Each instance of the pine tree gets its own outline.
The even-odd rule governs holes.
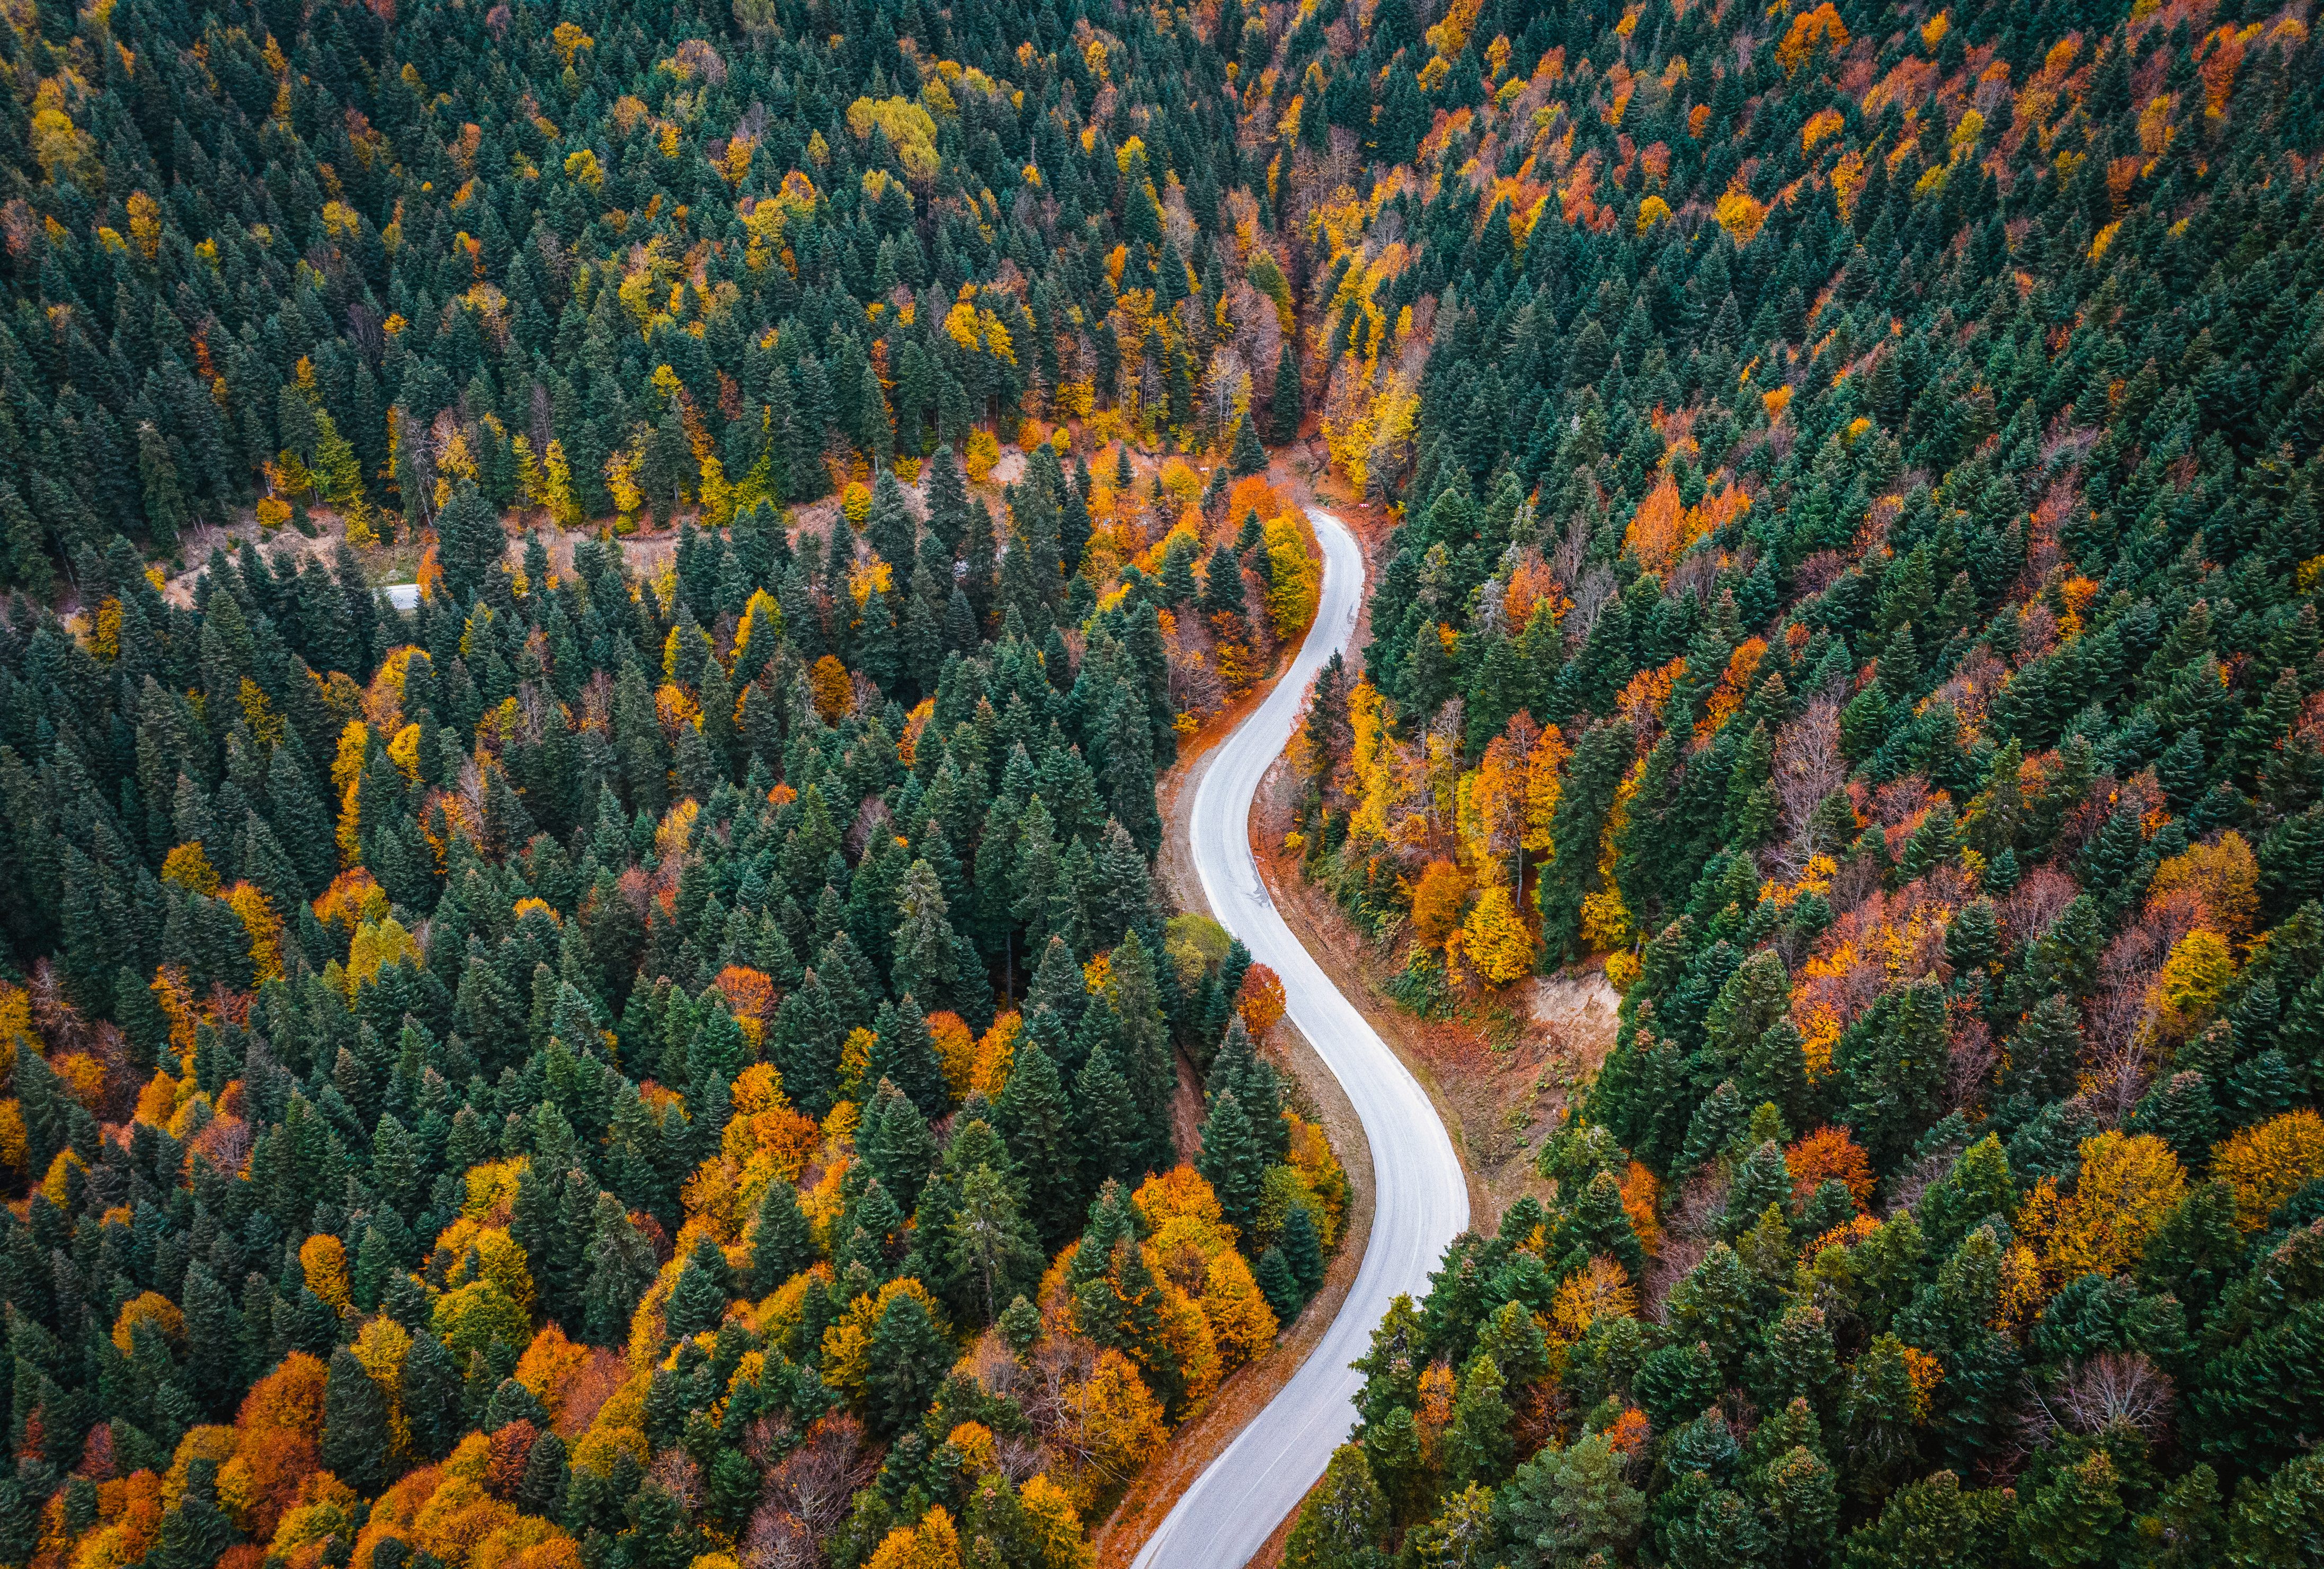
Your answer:
[[[993,1323],[1003,1303],[1037,1286],[1044,1255],[1006,1180],[989,1165],[979,1165],[962,1182],[960,1204],[949,1225],[945,1243],[953,1271],[968,1282],[977,1308],[976,1322]]]
[[[1326,1267],[1321,1240],[1309,1211],[1305,1204],[1294,1204],[1284,1220],[1278,1246],[1303,1295],[1311,1297],[1322,1288]]]
[[[1305,1499],[1284,1550],[1284,1563],[1294,1569],[1384,1569],[1387,1561],[1383,1546],[1388,1527],[1387,1502],[1377,1485],[1362,1447],[1349,1443],[1335,1449],[1321,1483]]]
[[[1287,1324],[1296,1317],[1306,1300],[1281,1248],[1270,1246],[1262,1251],[1255,1271],[1256,1281],[1262,1295],[1279,1321]]]
[[[857,1146],[869,1170],[893,1194],[917,1194],[939,1158],[938,1147],[927,1121],[917,1106],[899,1090],[890,1078],[880,1078],[858,1131]]]
[[[1110,1051],[1102,1047],[1088,1058],[1074,1085],[1074,1122],[1077,1161],[1086,1192],[1108,1180],[1127,1180],[1147,1169],[1141,1155],[1147,1141],[1141,1135],[1142,1120],[1130,1085],[1114,1066]]]
[[[950,1106],[950,1090],[928,1033],[926,1017],[908,992],[900,1007],[882,1002],[872,1020],[876,1038],[871,1049],[866,1072],[866,1082],[875,1089],[882,1083],[892,1083],[916,1109],[918,1118],[941,1117]],[[919,1138],[926,1138],[926,1121],[919,1122]],[[902,1191],[917,1191],[917,1179]]]
[[[1194,1164],[1218,1197],[1222,1215],[1228,1223],[1248,1232],[1257,1216],[1265,1169],[1265,1160],[1236,1094],[1231,1088],[1215,1094],[1202,1129],[1202,1148]]]
[[[473,605],[484,591],[487,574],[498,567],[507,542],[497,513],[470,484],[462,480],[437,520],[438,540],[438,558],[445,575],[445,585],[456,605]]]
[[[1855,1134],[1878,1168],[1900,1159],[1933,1117],[1947,1063],[1945,1019],[1941,993],[1931,983],[1885,992],[1842,1036],[1833,1051],[1833,1066],[1847,1104],[1840,1119]]]
[[[1010,1076],[994,1112],[1016,1170],[1023,1175],[1028,1187],[1028,1216],[1047,1249],[1054,1249],[1071,1233],[1081,1214],[1084,1190],[1079,1178],[1074,1121],[1055,1065],[1038,1045],[1019,1038]]]
[[[1279,444],[1287,444],[1296,439],[1304,416],[1300,375],[1290,338],[1286,334],[1278,362],[1269,409],[1270,431],[1274,440]]]
[[[158,1538],[146,1555],[146,1562],[158,1569],[208,1569],[235,1541],[238,1534],[218,1506],[217,1488],[217,1461],[205,1456],[189,1461],[184,1490],[177,1501],[161,1518]]]
[[[893,930],[894,979],[899,992],[925,994],[932,999],[948,999],[955,984],[954,947],[946,902],[933,867],[925,860],[913,861],[895,902],[902,918]]]
[[[865,1364],[865,1413],[875,1431],[893,1435],[918,1418],[947,1373],[952,1359],[943,1331],[917,1297],[900,1292],[890,1299],[874,1324]]]
[[[715,1329],[724,1316],[728,1300],[725,1261],[716,1246],[705,1238],[697,1241],[680,1271],[664,1309],[665,1320],[671,1336],[684,1339]]]
[[[762,1298],[813,1262],[816,1251],[807,1219],[799,1207],[798,1190],[788,1183],[777,1180],[770,1182],[761,1198],[750,1235],[752,1249],[750,1296]]]
[[[429,1330],[417,1331],[398,1374],[398,1407],[410,1428],[412,1451],[416,1455],[433,1461],[449,1453],[463,1430],[461,1378],[451,1352]]]
[[[1496,1494],[1494,1517],[1507,1544],[1510,1569],[1559,1569],[1600,1557],[1610,1562],[1627,1556],[1637,1541],[1646,1519],[1646,1499],[1625,1476],[1625,1459],[1605,1434],[1599,1432],[1564,1449],[1548,1448],[1517,1470],[1510,1483]]]
[[[1513,1458],[1512,1417],[1500,1370],[1489,1356],[1480,1356],[1468,1365],[1452,1402],[1452,1425],[1444,1434],[1444,1468],[1447,1483],[1459,1488],[1475,1483],[1490,1488],[1507,1478]]]
[[[385,1481],[390,1409],[385,1392],[346,1346],[340,1346],[330,1356],[323,1411],[323,1431],[318,1453],[325,1467],[358,1491],[367,1495],[377,1491]]]
[[[593,1221],[593,1232],[587,1253],[587,1284],[584,1295],[583,1335],[592,1344],[616,1344],[627,1334],[630,1318],[657,1273],[651,1245],[637,1232],[620,1201],[608,1193],[599,1195]]]
[[[1229,470],[1238,477],[1261,474],[1268,467],[1268,457],[1259,441],[1253,415],[1247,415],[1237,421]]]
[[[1633,748],[1629,725],[1618,722],[1592,729],[1576,747],[1569,762],[1550,827],[1550,838],[1558,850],[1544,866],[1536,885],[1536,904],[1541,913],[1543,950],[1552,960],[1572,957],[1579,939],[1581,905],[1596,882],[1600,836]]]

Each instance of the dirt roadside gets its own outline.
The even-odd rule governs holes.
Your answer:
[[[1302,1032],[1287,1020],[1277,1025],[1265,1049],[1279,1068],[1287,1068],[1301,1114],[1321,1121],[1348,1177],[1351,1193],[1346,1231],[1318,1294],[1268,1352],[1229,1378],[1199,1414],[1176,1432],[1093,1537],[1101,1569],[1126,1569],[1184,1491],[1302,1366],[1340,1309],[1360,1266],[1373,1218],[1375,1186],[1370,1143],[1346,1094]],[[1180,760],[1157,787],[1167,837],[1156,863],[1157,878],[1178,909],[1208,912],[1191,849],[1191,812],[1213,748],[1272,692],[1295,651],[1286,648],[1274,672],[1182,745]],[[1397,1024],[1365,986],[1353,986],[1307,923],[1294,918],[1294,929],[1428,1087],[1461,1149],[1459,1131],[1433,1080],[1393,1029]],[[1174,1121],[1184,1155],[1198,1148],[1201,1094],[1191,1065],[1183,1059]],[[1387,532],[1387,520],[1328,499],[1366,542],[1368,561]],[[1263,805],[1253,809],[1255,844],[1280,905],[1286,891],[1264,854]],[[1278,462],[1275,473],[1284,488],[1307,499],[1306,480]],[[1279,1530],[1254,1562],[1271,1564],[1279,1556],[1286,1530]],[[1351,651],[1360,651],[1368,628],[1360,619]],[[1472,1210],[1481,1196],[1471,1177]]]
[[[1400,940],[1375,940],[1353,925],[1323,886],[1309,881],[1284,844],[1297,803],[1289,768],[1279,759],[1260,784],[1249,826],[1255,855],[1277,909],[1305,946],[1424,1085],[1449,1132],[1468,1178],[1472,1228],[1489,1230],[1518,1195],[1548,1192],[1533,1170],[1531,1132],[1552,1121],[1571,1088],[1594,1071],[1612,1037],[1614,994],[1600,973],[1527,981],[1501,992],[1488,1020],[1425,1021],[1395,1003],[1383,988],[1398,968]],[[1229,1378],[1202,1413],[1178,1431],[1093,1537],[1102,1569],[1126,1569],[1179,1496],[1300,1367],[1348,1295],[1368,1241],[1376,1195],[1369,1141],[1342,1090],[1305,1037],[1287,1020],[1275,1029],[1268,1054],[1290,1072],[1301,1113],[1321,1120],[1350,1179],[1349,1231],[1316,1298],[1267,1354]],[[1264,700],[1290,656],[1286,650],[1277,672],[1183,744],[1180,760],[1157,788],[1167,835],[1156,864],[1157,877],[1179,909],[1208,911],[1191,854],[1191,810],[1213,748]],[[1331,509],[1351,525],[1364,547],[1368,577],[1379,572],[1394,520],[1380,508],[1356,503],[1279,459],[1273,472],[1281,488]],[[1182,1059],[1175,1122],[1184,1153],[1197,1149],[1202,1099],[1192,1065]],[[1286,1518],[1250,1564],[1269,1569],[1279,1564],[1292,1521]],[[1358,665],[1370,636],[1367,604],[1350,644],[1350,665]]]

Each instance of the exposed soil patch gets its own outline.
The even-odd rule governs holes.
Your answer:
[[[1598,967],[1532,980],[1528,1000],[1533,1018],[1547,1033],[1549,1043],[1572,1073],[1582,1077],[1595,1072],[1614,1038],[1620,998]]]

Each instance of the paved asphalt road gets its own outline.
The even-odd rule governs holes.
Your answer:
[[[1371,1333],[1397,1293],[1421,1297],[1446,1245],[1469,1224],[1466,1183],[1451,1142],[1423,1088],[1293,936],[1273,905],[1250,850],[1248,821],[1256,787],[1286,745],[1296,724],[1308,683],[1333,652],[1347,649],[1364,584],[1360,550],[1343,523],[1322,511],[1309,510],[1326,561],[1318,615],[1291,670],[1212,758],[1194,805],[1191,837],[1195,866],[1213,913],[1285,985],[1288,1013],[1344,1087],[1367,1132],[1377,1193],[1372,1227],[1357,1280],[1320,1343],[1283,1389],[1187,1491],[1136,1559],[1137,1569],[1240,1569],[1300,1502],[1350,1430],[1360,1379],[1348,1365],[1369,1350]]]

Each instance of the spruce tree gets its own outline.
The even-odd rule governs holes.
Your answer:
[[[323,1406],[323,1428],[318,1453],[324,1466],[361,1494],[375,1493],[385,1481],[391,1412],[386,1392],[345,1345],[331,1352]]]
[[[1255,415],[1247,415],[1237,421],[1229,468],[1238,477],[1262,474],[1268,466],[1268,456],[1258,437]]]
[[[666,1324],[672,1337],[687,1338],[715,1328],[724,1314],[728,1298],[725,1261],[718,1248],[706,1238],[698,1239],[681,1269],[664,1309]]]
[[[799,1207],[798,1189],[780,1179],[770,1181],[761,1200],[750,1234],[752,1251],[750,1296],[762,1298],[813,1262],[815,1252],[812,1233],[807,1218]]]
[[[1281,350],[1269,407],[1270,434],[1277,444],[1287,444],[1296,439],[1305,415],[1299,372],[1290,337],[1286,335]]]
[[[1053,1062],[1038,1045],[1020,1038],[995,1115],[1016,1170],[1023,1175],[1028,1189],[1028,1215],[1046,1248],[1053,1250],[1070,1235],[1080,1217],[1084,1190],[1079,1177],[1075,1119]]]
[[[1247,1232],[1257,1216],[1265,1167],[1263,1156],[1238,1097],[1231,1089],[1215,1094],[1201,1131],[1202,1148],[1194,1164],[1217,1196],[1222,1219]]]
[[[1306,1204],[1294,1204],[1285,1217],[1278,1246],[1294,1278],[1304,1296],[1312,1297],[1322,1288],[1326,1267],[1320,1237]]]
[[[161,1518],[157,1538],[146,1555],[146,1562],[158,1569],[208,1569],[240,1535],[219,1507],[217,1488],[217,1461],[208,1457],[197,1457],[189,1462],[184,1490],[174,1505]]]
[[[463,1430],[461,1376],[451,1352],[429,1330],[416,1332],[398,1375],[398,1406],[410,1428],[412,1453],[431,1462],[448,1454]]]

